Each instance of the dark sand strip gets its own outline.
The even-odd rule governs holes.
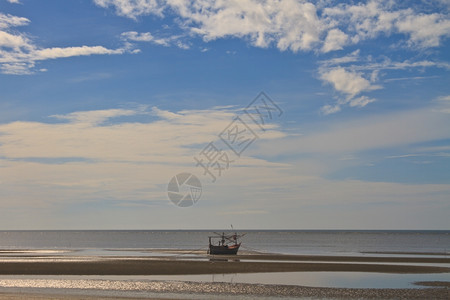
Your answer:
[[[430,273],[443,273],[450,272],[450,268],[430,266],[397,265],[379,264],[323,263],[261,262],[217,261],[203,261],[171,260],[163,259],[159,260],[139,259],[126,260],[122,259],[106,259],[108,260],[90,261],[83,261],[73,262],[69,261],[39,262],[10,262],[6,261],[0,263],[0,274],[7,275],[127,275],[157,275],[202,274],[233,273],[276,272],[315,271],[377,272],[386,273],[407,273],[411,274]]]
[[[422,286],[442,287],[445,287],[450,288],[450,282],[442,281],[420,281],[418,282],[414,282],[414,284]],[[449,298],[450,300],[450,297]]]

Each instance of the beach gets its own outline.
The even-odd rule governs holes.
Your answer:
[[[322,272],[331,274],[343,272],[356,273],[403,274],[450,274],[450,258],[441,256],[368,256],[294,255],[249,253],[233,256],[209,256],[185,251],[185,258],[180,250],[176,256],[122,256],[84,257],[67,255],[55,256],[32,254],[17,256],[5,253],[0,264],[0,299],[108,299],[116,297],[123,299],[143,298],[152,299],[170,299],[217,298],[238,296],[245,297],[329,298],[364,299],[419,299],[423,298],[448,299],[448,282],[422,282],[414,288],[348,288],[316,287],[287,284],[260,284],[225,282],[189,281],[190,275],[199,274],[231,274],[256,273],[290,274]],[[180,275],[174,280],[167,280],[172,275]],[[163,276],[165,280],[159,280],[157,275]]]
[[[302,287],[294,286],[272,285],[231,284],[227,283],[195,283],[191,282],[179,283],[168,282],[160,283],[156,282],[155,284],[164,284],[165,289],[153,289],[151,284],[139,286],[139,292],[131,296],[118,295],[104,296],[99,296],[94,293],[90,295],[84,291],[77,294],[77,290],[71,294],[54,292],[45,294],[28,293],[23,291],[12,293],[0,293],[0,299],[72,299],[76,300],[81,299],[174,299],[230,299],[238,297],[243,298],[248,297],[248,299],[275,298],[336,299],[448,299],[449,294],[448,289],[444,288],[414,289],[363,289],[329,288]],[[151,294],[155,292],[161,294],[148,297],[143,293],[147,292]],[[169,293],[165,297],[164,293]]]
[[[200,230],[100,231],[0,231],[0,299],[74,299],[255,299],[447,299],[450,279],[450,231],[248,231],[237,255],[207,255],[207,237],[212,231]]]
[[[276,272],[309,272],[313,271],[328,272],[334,272],[338,271],[349,272],[413,273],[450,273],[450,268],[437,266],[401,265],[388,263],[450,263],[450,258],[418,258],[396,257],[380,257],[316,256],[288,255],[237,255],[235,256],[219,256],[211,257],[206,260],[188,260],[180,258],[140,257],[107,257],[92,259],[69,260],[65,257],[59,260],[54,258],[29,261],[25,259],[18,261],[4,261],[0,263],[0,274],[7,275],[164,275],[187,274],[210,274]]]

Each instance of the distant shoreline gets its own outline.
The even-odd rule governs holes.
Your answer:
[[[450,234],[450,230],[446,229],[251,229],[239,228],[238,232],[309,232],[316,233],[325,232],[323,233],[332,232],[359,232],[366,233],[389,232],[396,232],[401,233],[416,232],[433,233],[431,232],[442,233],[446,232]],[[229,227],[224,229],[12,229],[0,230],[0,232],[86,232],[135,232],[215,232],[230,231]]]

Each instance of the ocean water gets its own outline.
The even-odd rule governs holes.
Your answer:
[[[268,289],[268,297],[252,295],[254,286],[245,288],[249,294],[239,294],[240,299],[273,299],[273,289],[279,289],[278,285],[294,287],[299,286],[357,288],[424,288],[413,284],[418,281],[450,281],[450,273],[424,274],[388,274],[364,272],[282,272],[274,273],[180,275],[128,276],[82,276],[4,275],[0,276],[0,292],[54,294],[85,296],[145,297],[179,299],[233,299],[233,294],[225,296],[224,291],[230,292],[229,284],[257,284],[258,288]],[[71,231],[0,231],[0,260],[11,261],[34,261],[34,255],[43,256],[35,259],[42,261],[44,256],[51,260],[57,255],[59,260],[83,260],[98,256],[144,256],[163,255],[182,256],[186,254],[202,254],[194,259],[205,259],[209,236],[222,230],[75,230]],[[380,256],[387,255],[418,256],[427,255],[436,257],[450,255],[450,231],[372,231],[338,230],[247,230],[237,232],[243,234],[241,250],[246,251],[255,251],[266,253],[337,255],[363,255]],[[439,266],[449,267],[448,263]],[[183,259],[192,259],[190,255]]]
[[[246,234],[242,239],[242,250],[256,251],[270,253],[303,254],[351,255],[360,253],[376,255],[376,253],[391,252],[401,252],[446,255],[450,254],[450,231],[386,231],[334,230],[249,230],[237,232]],[[188,250],[207,250],[208,236],[222,230],[87,230],[77,231],[70,231],[0,231],[0,250],[15,249],[47,249],[100,251],[107,250],[159,249]]]

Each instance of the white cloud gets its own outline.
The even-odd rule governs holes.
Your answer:
[[[153,37],[151,33],[148,32],[144,33],[140,33],[133,31],[128,31],[130,32],[125,32],[121,34],[121,36],[123,39],[131,41],[146,42],[154,41],[155,38]]]
[[[401,70],[413,68],[427,68],[434,67],[439,68],[450,69],[450,64],[446,62],[432,61],[428,60],[416,61],[411,61],[407,60],[400,62],[392,61],[389,59],[385,58],[383,62],[379,63],[372,63],[368,62],[364,64],[351,66],[353,68],[359,70]]]
[[[370,103],[375,101],[375,99],[372,99],[366,96],[362,96],[360,97],[354,98],[349,101],[349,105],[352,107],[363,107]]]
[[[184,19],[183,28],[194,34],[199,35],[206,41],[229,37],[247,38],[253,46],[265,48],[274,43],[281,51],[288,50],[295,52],[302,50],[311,50],[315,45],[320,43],[320,36],[325,28],[323,22],[318,18],[315,5],[308,2],[300,2],[291,0],[269,1],[244,0],[238,1],[183,1],[175,0],[159,1],[93,0],[98,6],[105,7],[114,6],[118,15],[134,19],[142,15],[154,14],[163,17],[162,13],[166,8],[175,13]]]
[[[32,49],[33,48],[29,39],[22,35],[16,35],[8,33],[4,31],[0,31],[0,47],[4,49],[4,48],[16,50],[20,50],[22,48],[28,49]],[[3,51],[0,53],[8,53],[4,50],[0,50]]]
[[[196,0],[192,1],[170,0],[158,2],[151,1],[95,0],[102,7],[115,6],[119,15],[135,19],[140,15],[154,14],[164,18],[163,12],[175,15],[182,30],[186,32],[186,37],[197,35],[208,41],[230,37],[244,39],[254,46],[263,48],[275,46],[281,51],[289,50],[293,52],[308,51],[327,53],[343,49],[348,45],[361,43],[366,40],[395,35],[403,37],[396,39],[396,44],[391,46],[406,45],[423,48],[436,47],[450,34],[450,21],[444,12],[424,12],[424,8],[417,5],[411,8],[403,8],[400,4],[387,0],[370,0],[363,3],[348,3],[320,2],[315,4],[307,1],[281,0],[248,0],[210,1]],[[376,100],[360,94],[382,88],[378,83],[381,70],[436,67],[450,69],[450,64],[431,60],[395,62],[384,56],[381,62],[374,61],[372,57],[360,59],[360,51],[357,50],[345,56],[322,61],[319,70],[320,79],[332,85],[339,94],[337,104],[324,106],[321,112],[328,114],[341,110],[342,105],[349,105],[353,107],[363,107]],[[130,41],[146,41],[166,46],[190,47],[178,39],[174,41],[169,38],[156,38],[149,33],[126,32],[122,35]]]
[[[59,48],[61,47],[39,49],[34,44],[25,42],[23,38],[19,36],[15,36],[14,38],[4,43],[5,46],[9,42],[17,45],[18,46],[10,50],[0,50],[0,69],[2,73],[20,75],[30,74],[34,73],[33,67],[34,69],[36,61],[37,61],[78,56],[103,55],[122,54],[126,52],[126,49],[122,48],[116,49],[108,49],[102,46],[89,46],[71,47]],[[1,32],[0,35],[0,43],[2,43],[1,38]]]
[[[61,48],[59,47],[42,49],[34,51],[31,56],[34,60],[41,60],[61,58],[67,57],[80,56],[86,56],[102,54],[122,54],[126,51],[123,49],[119,49],[111,50],[113,49],[108,49],[102,46],[82,46],[78,47],[69,47]]]
[[[154,44],[164,46],[166,47],[175,46],[182,49],[190,49],[189,45],[181,41],[182,36],[176,35],[171,36],[167,37],[157,37],[153,36],[150,32],[146,32],[140,33],[133,31],[128,31],[130,32],[125,32],[121,34],[121,38],[126,41],[137,42],[150,42]]]
[[[206,41],[229,37],[234,37],[246,39],[254,46],[264,48],[274,44],[280,51],[289,50],[295,52],[321,49],[322,53],[341,49],[348,44],[357,44],[364,40],[376,38],[382,34],[388,36],[395,33],[399,33],[407,36],[406,40],[408,44],[423,47],[438,47],[441,39],[449,35],[450,22],[447,16],[441,13],[424,13],[411,8],[401,9],[391,1],[385,0],[372,0],[365,3],[349,4],[338,4],[333,6],[332,2],[313,3],[305,1],[283,0],[246,0],[214,1],[197,0],[193,1],[169,0],[164,1],[150,0],[93,0],[97,5],[103,8],[114,7],[118,15],[134,19],[140,16],[153,14],[164,18],[163,11],[182,17],[181,28],[202,37]]]
[[[394,61],[383,56],[379,60],[371,56],[363,57],[360,56],[360,50],[356,50],[351,53],[343,56],[321,61],[318,72],[321,80],[332,85],[334,90],[340,94],[337,98],[337,103],[334,105],[326,105],[320,109],[323,114],[329,114],[337,112],[341,110],[341,106],[347,104],[352,107],[363,107],[377,100],[360,94],[383,88],[380,84],[375,84],[380,81],[380,74],[387,70],[423,69],[428,68],[435,68],[450,69],[450,64],[446,62],[432,61],[428,60],[414,61],[409,60],[401,61]],[[383,80],[386,82],[398,80],[433,78],[431,77],[416,76],[418,77],[398,78]]]
[[[333,66],[351,63],[355,62],[360,61],[360,50],[358,49],[351,53],[341,57],[337,57],[330,59],[321,61],[320,63],[324,66]]]
[[[424,15],[409,15],[401,19],[396,22],[396,27],[398,31],[410,34],[409,44],[414,46],[415,45],[426,48],[439,46],[442,37],[450,36],[450,19],[443,15],[435,13],[434,14]]]
[[[16,4],[20,4],[20,1],[18,0],[7,0],[8,2]]]
[[[283,0],[252,0],[210,1],[200,0],[192,1],[170,0],[94,0],[96,5],[103,8],[113,8],[118,15],[134,19],[151,14],[164,18],[164,13],[175,15],[179,28],[185,33],[163,37],[156,37],[148,32],[139,33],[134,31],[125,32],[121,37],[128,41],[123,48],[115,49],[108,49],[102,46],[88,46],[61,48],[41,49],[24,34],[8,31],[10,27],[28,25],[29,19],[4,14],[0,14],[0,29],[2,30],[0,38],[0,64],[4,73],[15,74],[30,74],[41,53],[55,58],[81,55],[104,54],[139,53],[139,49],[130,50],[134,46],[128,42],[149,42],[164,46],[174,46],[183,49],[190,49],[190,42],[186,39],[196,35],[207,41],[230,37],[245,39],[255,47],[268,47],[274,45],[281,51],[289,50],[293,52],[304,51],[330,52],[343,49],[347,44],[357,44],[364,40],[377,38],[381,35],[402,34],[407,45],[424,48],[440,46],[441,40],[449,36],[450,21],[446,15],[440,12],[428,13],[421,12],[419,8],[400,9],[392,1],[372,0],[365,3],[336,5],[326,2],[316,4],[305,1]]]
[[[126,47],[117,49],[109,49],[102,46],[88,46],[66,47],[40,48],[30,39],[25,34],[14,32],[7,32],[12,27],[23,26],[29,24],[29,19],[8,15],[0,14],[0,69],[2,73],[20,75],[33,73],[36,62],[44,60],[70,57],[77,56],[102,55],[122,54],[127,51]]]
[[[352,41],[356,43],[364,39],[376,37],[380,32],[389,33],[392,29],[394,20],[399,17],[400,13],[397,11],[392,11],[384,10],[381,4],[381,1],[369,1],[366,3],[359,3],[354,5],[350,4],[342,4],[332,7],[328,7],[324,8],[323,14],[338,24],[346,27],[348,33],[353,34]],[[385,3],[387,9],[392,8],[392,5]]]
[[[126,116],[131,116],[139,114],[149,114],[145,112],[146,107],[145,106],[137,110],[135,109],[117,109],[99,110],[91,111],[75,112],[64,115],[56,115],[50,116],[62,120],[67,120],[73,123],[80,123],[84,124],[95,125],[100,124],[109,119],[117,117]]]
[[[317,16],[316,7],[312,3],[287,0],[282,0],[276,3],[272,1],[262,1],[246,0],[244,1],[231,1],[215,2],[199,1],[191,3],[178,1],[168,1],[169,5],[173,7],[181,16],[194,24],[189,28],[191,32],[198,34],[206,41],[227,37],[236,37],[248,39],[255,47],[267,47],[273,43],[282,51],[289,49],[294,52],[302,50],[311,50],[320,40],[320,35],[324,27]]]
[[[346,65],[353,70],[362,71],[370,71],[393,70],[401,70],[415,68],[429,68],[433,67],[446,69],[450,69],[450,64],[446,62],[427,60],[421,60],[413,61],[415,60],[394,61],[387,57],[383,56],[378,59],[372,56],[362,57],[360,54],[360,50],[358,49],[347,55],[340,57],[320,61],[321,68],[330,68],[336,66],[341,66]]]
[[[333,29],[328,32],[328,33],[323,45],[322,50],[325,53],[336,50],[342,50],[344,45],[345,46],[348,42],[348,35],[338,29]]]
[[[379,89],[381,88],[381,86],[372,84],[369,80],[365,79],[362,74],[354,71],[349,71],[342,67],[337,67],[330,69],[328,69],[321,74],[321,79],[326,82],[331,84],[336,91],[344,95],[344,97],[339,99],[338,103],[333,106],[327,105],[322,108],[322,112],[325,114],[331,114],[340,111],[340,105],[348,104],[352,107],[363,107],[370,103],[375,101],[375,99],[371,99],[366,96],[355,97],[363,92]]]
[[[0,12],[0,29],[6,29],[10,27],[14,27],[27,25],[30,21],[26,18],[22,17],[13,16],[9,14],[6,14],[6,15]]]
[[[190,45],[189,45],[185,43],[180,41],[176,41],[175,44],[178,48],[186,50],[190,49]]]
[[[325,105],[321,108],[321,112],[326,115],[332,114],[341,111],[341,106],[336,104],[337,105]]]
[[[162,15],[162,13],[164,6],[162,5],[163,1],[153,0],[94,0],[95,4],[101,7],[107,8],[111,6],[115,8],[116,12],[118,15],[134,19],[137,19],[138,16],[152,14],[158,15]]]
[[[364,107],[370,103],[374,102],[377,100],[366,96],[360,96],[360,97],[344,99],[340,99],[336,104],[332,105],[328,104],[321,107],[320,112],[324,114],[325,115],[333,114],[338,112],[342,110],[342,106],[346,104],[347,104],[351,107],[357,107],[361,108]]]
[[[446,15],[438,13],[429,14],[417,12],[410,8],[406,9],[396,9],[395,2],[379,0],[372,0],[365,3],[351,4],[342,4],[332,7],[326,7],[323,14],[328,17],[331,22],[346,28],[345,32],[349,35],[353,35],[351,41],[356,44],[363,40],[375,38],[382,34],[389,36],[394,33],[407,34],[409,37],[407,41],[409,45],[424,47],[435,47],[440,45],[440,40],[450,35],[450,21]]]
[[[363,78],[362,74],[351,71],[347,71],[346,69],[341,67],[337,67],[327,71],[321,74],[321,79],[327,82],[332,84],[335,90],[344,94],[348,95],[349,97],[353,97],[359,94],[364,91],[368,91],[378,89],[382,87],[376,85],[372,85],[369,80]]]

